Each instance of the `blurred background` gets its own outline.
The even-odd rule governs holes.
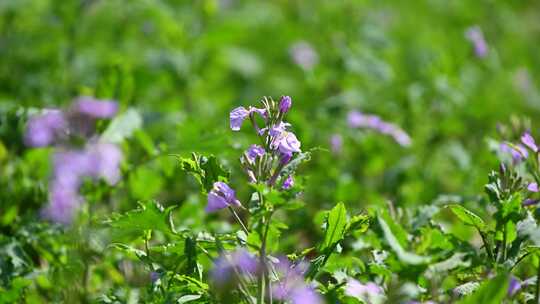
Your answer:
[[[4,0],[0,2],[0,192],[0,223],[3,247],[33,235],[40,256],[46,251],[45,239],[33,233],[40,210],[47,201],[50,149],[29,149],[23,145],[26,116],[37,109],[67,107],[76,96],[87,95],[119,101],[122,113],[133,108],[142,119],[142,127],[121,145],[125,156],[122,182],[114,187],[102,185],[95,198],[87,199],[97,215],[134,209],[138,200],[156,199],[166,206],[191,204],[198,208],[182,209],[179,218],[193,228],[206,220],[202,211],[205,201],[192,178],[180,171],[172,153],[187,156],[191,151],[216,155],[232,173],[232,183],[245,199],[249,194],[237,159],[254,138],[247,128],[239,134],[229,131],[228,112],[235,107],[255,104],[264,96],[291,95],[294,105],[288,117],[305,151],[312,150],[312,160],[303,167],[298,178],[305,186],[306,208],[295,212],[311,216],[341,200],[352,210],[362,210],[370,205],[416,206],[430,204],[446,195],[458,195],[462,201],[481,195],[489,171],[499,164],[493,151],[501,126],[526,118],[535,126],[540,113],[539,79],[540,59],[536,42],[540,39],[540,1],[460,1],[430,0],[409,2],[383,1],[260,1],[214,0],[201,1],[87,0]],[[373,114],[400,127],[412,138],[411,146],[401,146],[390,137],[371,130],[351,128],[346,118],[351,111]],[[315,224],[299,222],[296,228],[309,229]]]

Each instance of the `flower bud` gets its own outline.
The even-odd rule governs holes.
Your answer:
[[[279,111],[284,114],[288,112],[292,105],[292,101],[290,97],[291,96],[282,96],[280,100],[279,107]]]

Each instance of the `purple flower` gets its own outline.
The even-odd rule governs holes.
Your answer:
[[[271,145],[273,149],[279,150],[281,154],[287,155],[291,155],[296,152],[301,152],[300,148],[301,144],[296,137],[294,133],[285,131],[275,138]]]
[[[538,184],[535,182],[531,182],[533,183],[529,183],[527,187],[528,191],[533,192],[539,192]]]
[[[114,117],[118,111],[118,106],[117,102],[108,100],[99,100],[92,97],[83,96],[76,99],[73,108],[75,112],[97,119],[108,118]]]
[[[225,183],[221,182],[215,182],[212,190],[208,194],[208,202],[205,211],[209,213],[231,206],[231,205],[236,206],[241,206],[240,202],[237,200],[236,196],[235,191],[231,188]]]
[[[224,253],[215,261],[211,272],[211,276],[214,282],[215,282],[219,285],[223,285],[228,282],[229,282],[235,273],[235,267],[240,275],[254,275],[258,270],[258,263],[257,259],[244,249],[239,249],[231,253]]]
[[[304,41],[300,41],[293,44],[290,49],[290,55],[295,63],[303,69],[306,70],[310,70],[318,63],[319,57],[317,53],[310,44]]]
[[[516,163],[525,159],[528,157],[528,153],[526,148],[523,145],[519,144],[515,145],[511,145],[505,142],[502,142],[499,147],[499,148],[503,153],[507,153],[511,154],[513,161],[516,162]]]
[[[510,280],[507,292],[508,296],[512,297],[513,296],[521,289],[522,285],[520,281],[513,276],[512,276]]]
[[[538,152],[538,148],[533,137],[531,136],[529,132],[525,132],[521,137],[521,141],[522,143],[533,151],[536,152]]]
[[[25,144],[32,147],[43,147],[52,144],[67,126],[67,122],[63,114],[60,110],[50,110],[42,114],[33,116],[29,119],[25,136]]]
[[[283,122],[279,122],[279,124],[275,125],[274,125],[270,128],[269,135],[273,137],[277,137],[287,130],[287,128],[291,126],[291,124],[289,123]],[[266,131],[266,127],[262,130]]]
[[[237,107],[230,112],[230,128],[234,131],[239,131],[243,122],[250,114],[248,110],[243,107]]]
[[[383,295],[383,291],[381,287],[374,283],[370,282],[363,284],[358,281],[354,279],[349,279],[345,288],[345,294],[349,296],[357,298],[370,303],[370,299],[378,297]]]
[[[283,183],[282,188],[285,190],[287,190],[293,187],[294,185],[294,180],[292,176],[288,176]]]
[[[486,56],[488,52],[488,46],[484,38],[484,36],[481,29],[477,26],[473,26],[468,28],[465,33],[466,38],[473,44],[475,53],[477,57],[482,58]]]
[[[253,144],[248,148],[247,153],[246,153],[249,160],[249,161],[253,162],[259,157],[260,157],[264,156],[265,152],[264,148],[258,145]]]
[[[111,185],[116,184],[120,179],[120,172],[119,168],[123,157],[122,153],[119,147],[113,144],[107,143],[98,143],[93,145],[88,149],[93,162],[94,162],[93,167],[92,175],[98,178],[102,178],[107,181]]]
[[[339,134],[333,134],[330,139],[330,143],[332,152],[337,155],[341,153],[343,144],[343,139],[341,135]]]
[[[283,114],[284,114],[288,112],[292,105],[292,100],[290,96],[282,96],[280,100],[279,107],[279,111]]]
[[[287,258],[280,258],[278,263],[275,266],[275,271],[279,278],[278,282],[274,284],[271,291],[274,298],[281,300],[290,301],[294,304],[312,304],[323,303],[320,297],[312,287],[305,283],[303,275],[305,270],[302,264],[298,265],[292,265]]]
[[[522,206],[526,207],[528,206],[532,206],[538,204],[539,200],[535,199],[527,198],[529,199],[527,199],[522,202]]]

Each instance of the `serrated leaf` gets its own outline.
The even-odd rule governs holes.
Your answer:
[[[431,259],[429,257],[417,255],[418,254],[408,252],[403,248],[394,235],[391,230],[389,226],[384,219],[380,216],[378,216],[378,222],[383,232],[385,238],[389,245],[393,250],[401,261],[407,264],[416,265],[425,264],[429,263]]]
[[[344,235],[347,225],[347,212],[345,207],[343,203],[338,203],[329,213],[326,220],[326,227],[324,239],[321,245],[319,251],[323,252],[332,247],[337,243],[343,239]]]
[[[501,304],[507,293],[509,280],[508,275],[504,274],[499,274],[494,278],[486,282],[482,283],[478,289],[474,292],[459,302],[459,304],[476,304],[480,303],[487,304]]]
[[[144,203],[140,203],[140,205],[137,209],[129,211],[123,214],[115,214],[108,220],[106,222],[113,230],[113,239],[130,238],[136,238],[142,236],[146,230],[157,230],[165,233],[174,234],[174,233],[171,229],[169,215],[174,207],[166,209],[166,210],[155,201],[148,201]]]
[[[473,226],[481,232],[487,232],[487,226],[483,220],[477,215],[472,212],[461,205],[457,204],[451,204],[447,206],[460,220],[467,225]]]

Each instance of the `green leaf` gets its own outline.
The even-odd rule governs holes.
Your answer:
[[[338,203],[329,213],[326,220],[326,227],[324,239],[323,243],[320,246],[320,251],[323,252],[330,248],[334,248],[335,244],[342,240],[347,226],[347,214],[346,209],[343,203]]]
[[[471,211],[467,209],[461,205],[457,204],[451,204],[447,206],[460,220],[467,225],[473,226],[481,232],[487,232],[487,226],[483,220],[478,216]]]
[[[174,234],[174,233],[171,229],[169,219],[170,213],[174,207],[170,207],[165,209],[155,201],[148,201],[140,204],[139,208],[127,212],[123,214],[115,214],[109,219],[105,223],[109,225],[113,230],[113,239],[133,238],[132,239],[142,236],[146,230],[157,230],[165,233]]]
[[[193,153],[191,158],[178,157],[182,170],[191,174],[192,174],[202,187],[202,193],[208,193],[213,188],[213,184],[218,181],[228,182],[230,173],[224,169],[213,155],[207,157],[194,153]]]
[[[480,285],[480,286],[476,291],[457,303],[462,304],[475,304],[479,303],[486,304],[501,304],[506,295],[508,287],[509,279],[507,274],[499,274],[494,278]]]
[[[115,118],[114,118],[102,135],[101,138],[108,142],[114,143],[118,143],[122,142],[125,138],[129,138],[135,131],[141,128],[143,120],[141,116],[137,110],[133,109],[129,109]]]
[[[429,263],[431,259],[428,257],[418,255],[414,253],[407,252],[400,244],[395,236],[392,232],[389,226],[385,220],[379,215],[378,218],[378,222],[388,244],[394,251],[399,259],[403,262],[407,264],[416,265],[425,264]]]

